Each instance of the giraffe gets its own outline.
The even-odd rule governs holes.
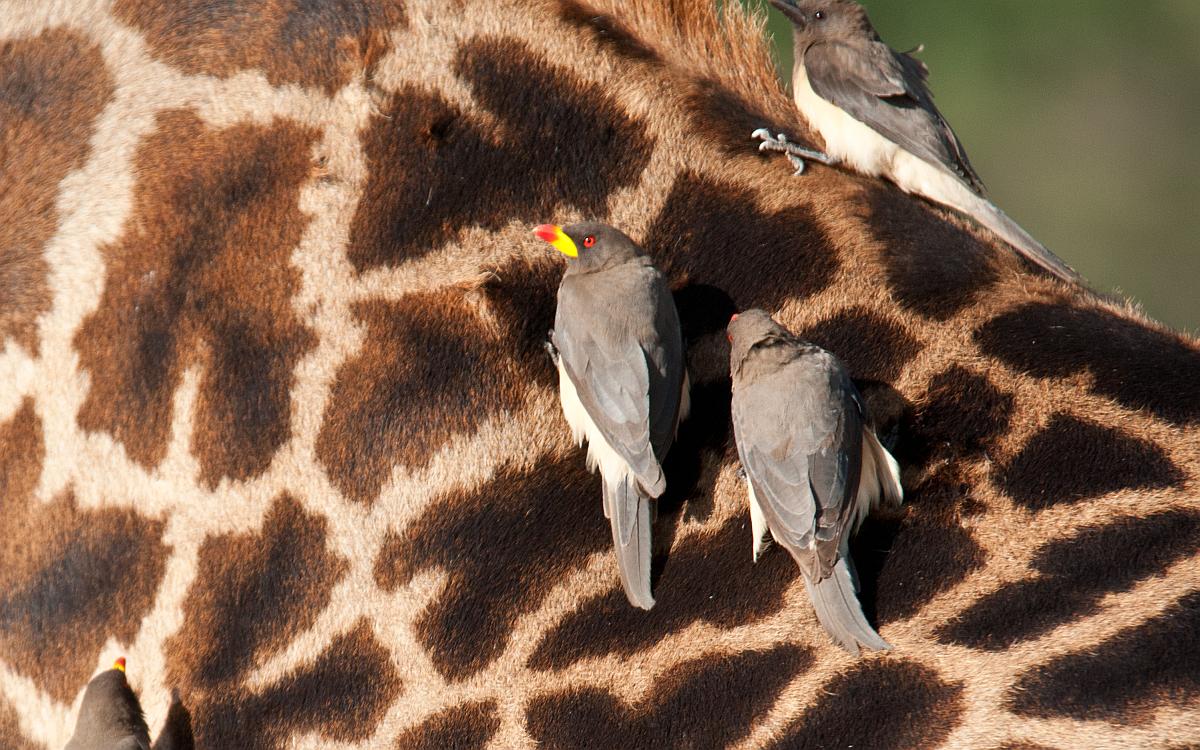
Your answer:
[[[1184,748],[1200,743],[1200,559],[1199,346],[1123,304],[1035,273],[989,235],[884,183],[816,165],[801,179],[748,140],[757,126],[804,136],[772,69],[759,14],[696,0],[77,0],[0,2],[0,674],[0,746],[61,748],[90,675],[123,654],[155,734],[179,694],[199,747],[380,748],[689,747]],[[748,516],[731,437],[725,324],[732,310],[755,306],[845,359],[903,470],[907,507],[869,521],[854,544],[868,614],[895,651],[853,658],[830,643],[816,622],[793,564],[777,549],[752,565]],[[656,532],[656,608],[642,613],[625,605],[595,498],[598,489],[556,408],[554,372],[542,350],[561,266],[528,231],[535,222],[601,219],[627,230],[670,277],[688,344],[693,410],[670,457]]]

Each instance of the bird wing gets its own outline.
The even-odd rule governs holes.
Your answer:
[[[566,286],[560,289],[554,339],[565,371],[576,389],[580,402],[605,439],[621,459],[626,462],[645,489],[653,496],[661,494],[663,483],[661,468],[651,442],[651,400],[672,402],[671,394],[662,386],[660,377],[653,378],[657,387],[652,393],[650,356],[659,356],[660,343],[651,337],[634,335],[621,317],[629,308],[624,304],[602,303],[578,285]],[[676,411],[679,397],[677,384],[673,400]]]
[[[812,45],[804,52],[804,67],[813,91],[893,142],[928,162],[939,164],[956,175],[978,193],[983,194],[983,183],[971,165],[959,139],[933,103],[933,97],[925,82],[928,72],[924,64],[910,55],[894,51],[881,41],[870,40],[860,43],[823,42]]]
[[[762,377],[735,394],[733,414],[739,455],[774,537],[791,552],[804,571],[817,580],[825,578],[834,567],[853,507],[861,464],[862,416],[846,387],[854,388],[840,368],[814,373],[810,364],[795,361],[769,376]]]

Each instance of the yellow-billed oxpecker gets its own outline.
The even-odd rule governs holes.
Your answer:
[[[116,659],[112,668],[97,675],[90,681],[85,690],[76,724],[75,731],[65,750],[150,750],[149,732],[139,701],[129,685],[125,673],[125,658]]]
[[[887,178],[902,189],[964,213],[1005,240],[1029,260],[1063,280],[1081,282],[1079,275],[983,196],[983,186],[955,133],[935,106],[927,83],[928,67],[909,54],[895,51],[882,41],[869,20],[866,10],[854,0],[769,0],[793,23],[795,60],[792,83],[795,102],[801,114],[825,142],[825,153],[803,148],[761,128],[752,134],[763,141],[759,149],[785,152],[801,174],[805,157],[828,164],[842,164],[867,176]]]
[[[558,369],[560,404],[577,445],[587,441],[589,469],[600,468],[604,512],[610,523],[622,583],[630,604],[648,610],[654,605],[650,584],[652,503],[667,487],[661,464],[688,409],[688,387],[679,317],[666,280],[645,252],[621,231],[602,223],[581,223],[564,227],[540,225],[534,233],[567,256],[567,267],[557,294],[555,323],[547,347]]]
[[[903,500],[898,465],[877,439],[861,397],[842,364],[829,352],[795,337],[762,310],[750,310],[734,316],[727,329],[731,346],[732,414],[737,450],[746,476],[752,524],[754,560],[758,558],[766,531],[797,561],[819,621],[837,644],[849,651],[891,649],[866,620],[857,596],[857,578],[848,548],[849,538],[872,508],[884,501],[897,506]]]

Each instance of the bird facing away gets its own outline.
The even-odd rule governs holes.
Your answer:
[[[622,583],[630,604],[647,610],[654,606],[650,583],[652,500],[662,495],[667,484],[660,464],[674,439],[678,424],[688,411],[688,388],[679,318],[667,282],[642,249],[618,229],[599,223],[578,223],[565,228],[541,224],[534,233],[567,256],[567,268],[558,291],[556,316],[548,347],[558,371],[560,404],[577,445],[588,441],[588,469],[599,467],[602,479],[603,509],[610,523]]]
[[[139,702],[128,683],[125,673],[125,658],[118,658],[112,668],[95,676],[86,687],[73,736],[66,746],[66,750],[150,750],[149,731]]]
[[[962,212],[1004,239],[1024,256],[1058,278],[1071,282],[1082,282],[1078,274],[983,196],[983,186],[956,135],[935,106],[926,81],[929,69],[910,54],[895,51],[880,39],[862,6],[852,0],[770,0],[793,24],[794,46],[793,95],[799,111],[825,142],[825,154],[791,144],[782,134],[774,138],[764,129],[755,130],[753,137],[762,139],[760,150],[784,151],[802,173],[804,156],[828,164],[841,163],[865,175],[889,179],[901,189]]]
[[[766,531],[797,561],[819,621],[837,644],[856,655],[860,646],[874,651],[891,649],[867,622],[857,597],[858,581],[848,549],[849,539],[872,508],[885,501],[895,507],[903,500],[898,465],[874,434],[862,399],[843,366],[831,353],[795,337],[763,311],[755,309],[733,316],[727,330],[731,346],[732,413],[737,449],[746,476],[751,513],[754,560],[758,558]]]

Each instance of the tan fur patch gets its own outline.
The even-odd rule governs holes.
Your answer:
[[[35,745],[23,738],[19,723],[19,718],[15,710],[4,700],[0,698],[0,738],[4,739],[9,750],[35,750]]]
[[[38,351],[37,318],[48,310],[52,301],[46,280],[47,266],[41,251],[56,230],[59,217],[56,202],[59,182],[72,170],[81,166],[89,153],[89,139],[94,122],[113,93],[113,83],[96,46],[70,32],[56,28],[34,38],[0,42],[0,218],[0,339],[0,350],[8,336],[35,355]]]

